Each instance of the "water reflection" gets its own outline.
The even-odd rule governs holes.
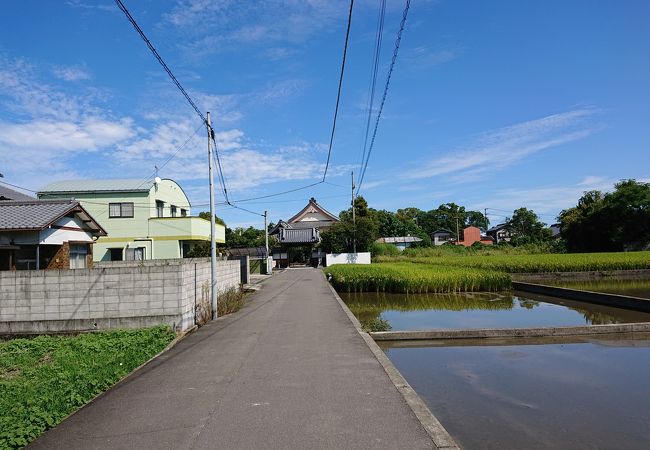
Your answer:
[[[614,338],[596,339],[587,342],[532,345],[440,347],[438,341],[435,347],[406,348],[383,346],[387,355],[436,416],[463,448],[498,449],[582,449],[605,448],[650,449],[650,434],[646,431],[650,419],[650,386],[647,382],[647,374],[650,367],[650,342],[647,336],[636,341],[621,341]]]
[[[522,327],[559,326],[644,322],[650,321],[650,313],[644,313],[574,301],[519,292],[480,293],[415,294],[369,293],[342,293],[341,296],[350,309],[364,326],[375,323],[381,319],[388,322],[393,330]]]

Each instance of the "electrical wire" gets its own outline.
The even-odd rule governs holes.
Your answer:
[[[146,44],[154,56],[163,68],[177,88],[178,88],[190,105],[201,119],[203,124],[207,124],[207,120],[201,111],[194,102],[167,65],[158,52],[137,23],[121,0],[114,0],[118,7],[125,15],[136,31]]]
[[[386,1],[382,0],[380,5],[375,43],[375,49],[373,55],[373,60],[369,87],[368,98],[367,117],[362,156],[360,166],[363,166],[367,150],[369,133],[373,109],[374,103],[374,97],[380,58],[386,5]]]
[[[340,74],[336,104],[334,115],[332,128],[329,145],[327,160],[322,178],[322,182],[325,182],[329,166],[334,136],[335,132],[338,113],[345,67],[351,24],[354,0],[350,0],[350,4],[346,34],[343,55]]]
[[[406,22],[410,6],[410,0],[406,0],[402,18],[396,40],[392,58],[387,77],[380,106],[378,112],[370,144],[357,190],[357,196],[359,193],[364,180],[367,167],[374,145],[379,123],[389,88],[393,70],[396,62],[401,42],[402,36]]]
[[[262,196],[248,198],[236,200],[233,200],[234,203],[239,203],[268,198],[274,197],[306,189],[323,183],[323,181],[318,181],[304,186],[284,191],[278,193],[270,194]]]

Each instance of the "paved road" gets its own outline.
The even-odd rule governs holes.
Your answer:
[[[313,269],[292,269],[267,280],[261,290],[252,295],[250,303],[238,313],[206,325],[135,375],[34,442],[32,448],[99,449],[129,448],[184,449],[360,449],[375,448],[408,449],[434,448],[430,439],[365,343],[353,327],[329,289],[321,271]]]

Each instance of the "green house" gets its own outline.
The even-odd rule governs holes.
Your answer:
[[[111,261],[183,258],[197,242],[210,241],[210,221],[191,215],[191,207],[188,198],[179,184],[172,180],[158,178],[148,181],[128,179],[72,180],[54,182],[44,187],[37,195],[42,199],[77,199],[85,209],[107,231],[107,236],[99,237],[94,246],[94,261]],[[217,223],[216,238],[218,243],[225,243],[225,228]]]

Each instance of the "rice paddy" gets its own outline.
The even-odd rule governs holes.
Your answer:
[[[395,257],[378,257],[378,262],[371,265],[334,265],[324,270],[337,290],[348,292],[440,293],[507,290],[511,288],[511,273],[572,272],[650,269],[650,251],[642,252],[571,254],[500,254],[478,255],[449,255],[433,257],[411,257],[402,255]]]
[[[335,265],[326,269],[326,274],[331,277],[332,284],[338,290],[352,292],[365,292],[380,291],[402,293],[440,293],[474,291],[496,291],[509,289],[511,285],[511,278],[507,273],[491,270],[423,264],[416,264],[405,262],[398,263],[386,263],[367,265]]]
[[[650,250],[641,252],[599,253],[567,254],[501,254],[479,255],[448,255],[436,257],[410,257],[406,256],[390,257],[378,257],[378,262],[407,262],[419,264],[471,268],[495,270],[510,273],[566,272],[650,269]]]

